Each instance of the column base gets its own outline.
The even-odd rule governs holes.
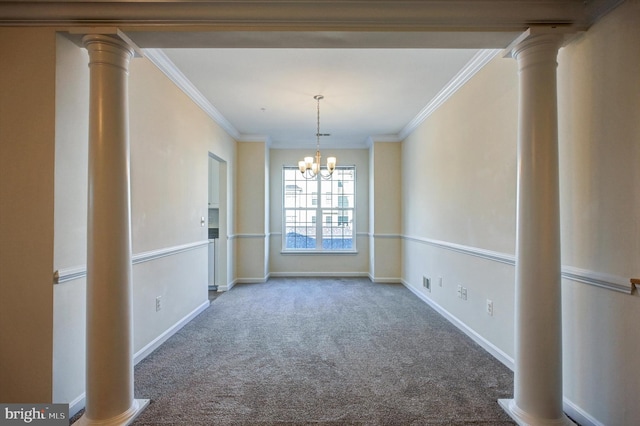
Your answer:
[[[74,426],[87,426],[91,425],[100,426],[126,426],[131,424],[144,410],[149,405],[150,399],[135,399],[131,407],[123,413],[115,417],[104,420],[96,420],[87,418],[85,414],[72,425]]]
[[[555,419],[541,419],[530,415],[519,408],[516,404],[514,399],[499,399],[498,402],[505,412],[520,426],[575,426],[575,424],[563,413],[562,417]]]

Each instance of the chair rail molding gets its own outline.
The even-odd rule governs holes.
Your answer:
[[[139,253],[132,256],[132,263],[133,265],[158,259],[163,257],[170,256],[196,249],[208,246],[210,240],[204,240],[191,243],[154,250]],[[87,272],[86,265],[67,268],[62,268],[55,271],[53,275],[53,284],[60,284],[85,277]]]
[[[602,288],[608,290],[614,291],[626,294],[632,294],[633,290],[633,285],[628,278],[611,274],[602,273],[570,266],[563,265],[561,271],[562,278],[569,280]],[[403,235],[403,240],[432,246],[461,253],[466,255],[478,257],[488,260],[515,266],[515,256],[508,254],[455,243],[420,237]]]

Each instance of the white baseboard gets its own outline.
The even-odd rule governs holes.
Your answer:
[[[74,416],[81,410],[85,407],[86,403],[85,404],[86,395],[84,392],[81,394],[69,403],[69,418],[72,418]]]
[[[135,365],[145,358],[156,349],[199,314],[209,307],[211,301],[207,300],[200,305],[184,317],[137,352],[134,355],[134,365]]]
[[[370,274],[368,274],[368,278],[374,283],[392,283],[394,284],[399,283],[403,283],[403,282],[402,278],[396,277],[376,277]]]
[[[310,278],[314,277],[341,278],[354,278],[363,277],[368,278],[369,274],[365,272],[271,272],[270,276],[276,277],[291,278]]]
[[[194,318],[210,306],[210,301],[207,300],[181,319],[152,341],[134,354],[134,365],[136,365],[150,354]],[[72,417],[85,407],[86,403],[86,394],[84,392],[69,403],[69,417]]]
[[[225,285],[218,285],[218,292],[223,292],[231,290],[239,280],[236,279]]]
[[[236,278],[235,283],[242,284],[242,283],[247,284],[260,283],[264,283],[268,281],[270,275],[266,275],[268,276],[260,277]]]
[[[594,418],[586,412],[581,408],[576,405],[570,400],[566,396],[563,399],[563,410],[569,417],[582,426],[606,426]]]
[[[406,281],[402,280],[402,284],[422,300],[430,306],[487,351],[506,366],[513,371],[514,369],[514,360],[504,352],[461,321],[441,306],[408,284]]]

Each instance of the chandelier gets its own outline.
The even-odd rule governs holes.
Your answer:
[[[317,131],[316,136],[317,140],[315,157],[304,157],[304,160],[298,162],[299,169],[305,179],[313,179],[319,176],[324,179],[329,179],[336,167],[336,157],[327,157],[326,173],[321,170],[320,138],[322,136],[329,136],[329,134],[320,134],[320,101],[325,97],[321,95],[317,95],[313,98],[317,100]]]

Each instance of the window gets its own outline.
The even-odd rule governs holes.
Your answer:
[[[283,229],[283,251],[302,251],[315,252],[342,251],[355,251],[355,166],[338,166],[330,179],[326,180],[319,178],[307,180],[302,176],[297,167],[285,167],[283,169],[283,216],[284,220]],[[318,194],[324,195],[319,198]]]

